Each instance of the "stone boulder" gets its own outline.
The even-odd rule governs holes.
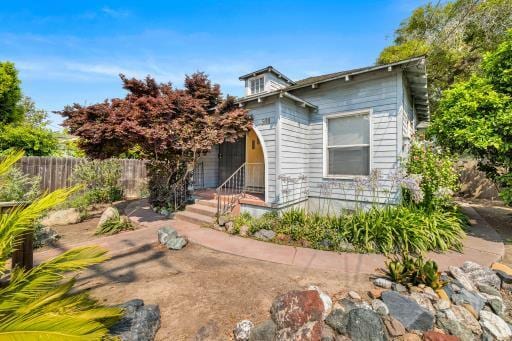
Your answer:
[[[110,219],[115,218],[113,217],[119,216],[119,214],[118,210],[114,207],[110,206],[105,209],[100,217],[99,222],[98,220],[97,228],[101,227],[104,223]]]
[[[459,268],[454,266],[449,266],[449,270],[451,274],[456,280],[459,284],[460,284],[466,289],[470,291],[475,291],[477,290],[472,281],[466,274],[466,273]]]
[[[438,311],[436,315],[436,320],[437,326],[452,335],[458,337],[462,341],[471,341],[475,339],[474,334],[464,325],[460,323],[454,313],[451,309],[446,309],[448,310]]]
[[[246,237],[250,235],[250,227],[246,225],[242,225],[240,228],[239,235],[243,237]]]
[[[43,227],[41,228],[36,230],[34,234],[34,239],[33,244],[34,248],[37,248],[42,247],[46,245],[54,245],[61,237],[56,231],[48,227]]]
[[[434,321],[434,315],[430,312],[419,305],[418,303],[411,299],[394,291],[387,291],[382,294],[381,298],[388,308],[390,316],[400,321],[407,330],[415,330],[426,331],[432,328]]]
[[[160,311],[158,305],[144,305],[143,301],[139,299],[134,299],[118,306],[124,309],[124,315],[120,321],[110,328],[111,335],[119,337],[123,341],[150,341],[154,340],[155,335],[160,326]]]
[[[254,237],[261,240],[268,241],[273,240],[271,239],[275,238],[276,234],[274,231],[265,229],[264,229],[257,231],[255,234],[254,232]]]
[[[491,312],[485,311],[480,312],[480,323],[483,329],[497,340],[510,340],[512,337],[512,331],[510,327],[503,319],[496,315]]]
[[[323,315],[323,319],[325,319],[331,311],[332,307],[332,301],[330,297],[322,291],[317,286],[311,285],[308,288],[308,290],[316,290],[318,293],[323,303],[324,307]]]
[[[348,313],[346,329],[346,332],[353,341],[361,341],[372,340],[376,341],[383,340],[387,340],[387,337],[384,325],[378,314],[368,309],[357,308],[352,310]]]
[[[185,237],[179,236],[176,230],[170,227],[161,227],[157,232],[157,236],[160,243],[164,245],[171,250],[179,250],[183,248],[183,247],[187,245],[187,240]]]
[[[75,208],[69,208],[67,209],[58,210],[47,213],[49,214],[41,220],[41,224],[46,227],[65,225],[75,224],[81,221],[81,217],[79,211]]]
[[[461,270],[465,272],[466,276],[472,281],[474,285],[485,284],[489,285],[495,288],[500,288],[501,284],[501,280],[496,274],[496,273],[489,268],[476,263],[469,261],[465,261],[461,269]]]
[[[452,335],[448,335],[433,331],[429,331],[423,334],[423,340],[426,341],[459,341],[458,337]]]
[[[271,320],[267,320],[256,326],[252,329],[250,334],[249,341],[274,341],[277,329],[277,325]]]
[[[322,321],[323,317],[324,305],[317,290],[306,290],[304,291],[291,291],[285,294],[279,296],[273,301],[270,312],[273,321],[276,323],[278,330],[285,329],[291,329],[292,331],[296,331],[309,322]]]
[[[320,321],[314,321],[306,323],[297,329],[292,328],[288,328],[278,329],[276,333],[276,340],[282,340],[305,341],[321,341],[322,336],[323,332],[323,323]]]
[[[248,341],[250,337],[251,333],[252,328],[253,329],[254,325],[251,321],[247,320],[243,320],[239,322],[238,322],[233,331],[234,340],[237,341]]]
[[[481,294],[477,292],[473,292],[463,289],[458,293],[452,295],[452,300],[455,304],[460,305],[469,304],[473,309],[476,315],[475,317],[478,317],[479,312],[482,310],[486,302],[485,298]]]

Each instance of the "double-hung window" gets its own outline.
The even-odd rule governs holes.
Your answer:
[[[255,78],[250,80],[250,84],[251,94],[255,94],[260,93],[264,91],[264,76],[260,76],[262,77]]]
[[[337,177],[363,175],[368,175],[370,171],[370,111],[353,113],[332,115],[324,118],[325,147],[324,154],[324,176],[329,177]]]

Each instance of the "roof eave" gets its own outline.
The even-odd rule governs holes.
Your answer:
[[[317,106],[311,103],[289,93],[281,90],[271,92],[263,93],[255,95],[247,96],[240,98],[235,101],[236,103],[241,104],[253,101],[260,101],[265,98],[270,97],[277,95],[281,97],[285,97],[290,99],[301,104],[303,107],[307,107],[314,110],[318,110]]]

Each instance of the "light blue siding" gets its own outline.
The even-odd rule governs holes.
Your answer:
[[[212,149],[206,154],[199,156],[198,163],[202,163],[203,167],[204,175],[204,188],[214,188],[218,186],[218,174],[219,169],[218,164],[219,166],[218,157],[218,145],[214,145]]]

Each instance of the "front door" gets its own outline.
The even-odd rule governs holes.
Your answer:
[[[239,168],[245,161],[245,145],[246,147],[245,136],[233,143],[226,142],[219,145],[219,185],[221,184]]]

